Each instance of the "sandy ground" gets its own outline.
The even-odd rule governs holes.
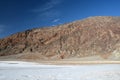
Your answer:
[[[34,59],[30,58],[31,59],[18,58],[16,58],[22,54],[17,54],[19,55],[12,55],[8,56],[0,57],[0,61],[20,61],[35,62],[45,64],[61,65],[70,65],[74,64],[74,65],[89,64],[120,64],[120,58],[111,57],[107,59],[103,59],[102,57],[98,56],[91,56],[87,57],[79,58],[74,57],[65,59],[57,59],[59,60],[53,59],[36,59],[32,58]]]
[[[120,64],[120,61],[104,60],[99,61],[101,60],[96,61],[98,60],[94,61],[88,61],[74,60],[70,60],[72,59],[68,60],[69,59],[62,60],[40,60],[26,59],[0,59],[0,61],[21,61],[32,62],[42,64],[56,65],[87,65],[85,64],[90,65],[97,64],[95,65],[100,64]]]
[[[38,63],[25,62],[19,61],[0,61],[0,80],[120,80],[120,64],[100,64],[84,65],[46,65]]]

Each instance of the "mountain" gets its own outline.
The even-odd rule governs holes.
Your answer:
[[[94,16],[96,17],[91,17],[73,22],[53,27],[35,28],[37,29],[25,30],[27,31],[17,33],[5,38],[1,39],[0,40],[0,55],[1,57],[6,56],[15,56],[11,58],[35,59],[65,59],[74,57],[79,58],[81,58],[91,56],[99,56],[105,59],[110,58],[112,55],[112,58],[116,59],[120,59],[120,17],[102,16]]]

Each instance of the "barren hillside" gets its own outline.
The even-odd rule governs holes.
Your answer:
[[[97,55],[101,56],[102,58],[106,58],[106,59],[112,56],[112,58],[120,58],[120,17],[113,17],[105,16],[107,17],[99,16],[97,17],[90,17],[86,19],[73,22],[57,26],[54,27],[40,28],[29,30],[22,32],[17,33],[3,39],[0,39],[0,56],[9,56],[13,55],[16,57],[14,58],[37,59],[61,59],[75,57],[79,58],[81,57]]]

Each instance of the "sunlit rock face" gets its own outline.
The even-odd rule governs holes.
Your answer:
[[[61,59],[73,57],[78,57],[76,58],[88,56],[99,55],[103,58],[106,59],[112,55],[115,56],[111,58],[120,58],[120,17],[98,16],[94,17],[91,17],[81,20],[53,27],[37,28],[38,29],[26,30],[27,31],[17,33],[3,39],[0,39],[0,56],[16,55],[21,54],[21,55],[15,57],[20,58],[25,58],[29,59],[33,58],[44,59]]]

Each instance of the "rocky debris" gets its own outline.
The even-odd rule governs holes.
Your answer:
[[[103,58],[107,58],[111,55],[120,56],[120,17],[98,16],[96,17],[90,17],[86,19],[69,23],[52,27],[48,27],[40,28],[29,30],[22,32],[17,33],[3,39],[0,39],[0,56],[5,56],[19,54],[24,53],[24,54],[28,53],[32,53],[32,55],[36,53],[40,53],[36,55],[40,55],[46,57],[50,59],[62,59],[70,57],[83,57],[88,56],[99,55],[103,57]],[[24,56],[23,54],[22,58]]]

